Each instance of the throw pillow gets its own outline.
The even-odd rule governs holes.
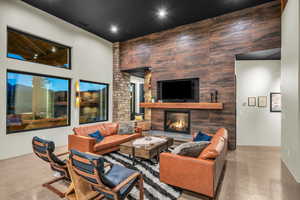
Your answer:
[[[127,134],[131,134],[135,133],[135,122],[120,122],[119,125],[118,134],[122,135]]]
[[[96,132],[89,134],[87,135],[90,137],[95,138],[97,143],[102,141],[104,139],[104,135],[103,137],[98,129]]]
[[[205,141],[210,141],[212,138],[212,136],[208,136],[208,135],[201,132],[199,132],[195,138],[193,140],[194,142]]]
[[[199,156],[202,151],[211,143],[207,141],[201,141],[199,142],[192,142],[184,143],[176,147],[172,152],[174,154],[180,155],[182,156],[195,157],[195,158]]]

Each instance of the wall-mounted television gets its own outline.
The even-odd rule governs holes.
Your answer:
[[[164,102],[199,102],[199,78],[193,78],[191,79],[186,79],[168,80],[158,81],[157,84],[157,94],[158,100],[160,100]]]

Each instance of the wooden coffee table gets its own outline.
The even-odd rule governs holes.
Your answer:
[[[137,147],[133,146],[133,144],[134,140],[124,143],[120,145],[120,152],[126,154],[127,154],[133,158],[133,165],[135,165],[136,158],[140,158],[145,159],[151,161],[151,159],[156,158],[156,162],[160,161],[159,160],[159,154],[164,151],[166,151],[169,147],[173,145],[173,138],[154,136],[156,137],[165,138],[166,140],[165,142],[161,142],[156,144],[154,144],[147,146]]]

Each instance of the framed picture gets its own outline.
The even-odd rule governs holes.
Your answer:
[[[258,99],[258,107],[266,107],[267,105],[267,96],[259,96]]]
[[[270,93],[270,112],[281,112],[281,93]]]
[[[248,106],[254,107],[255,105],[256,107],[256,97],[248,97]]]

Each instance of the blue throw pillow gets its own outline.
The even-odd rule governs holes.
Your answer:
[[[210,141],[212,138],[212,136],[207,135],[203,133],[201,132],[202,131],[198,132],[197,136],[192,140],[196,142],[203,141]]]
[[[97,143],[102,141],[104,139],[104,135],[103,137],[98,129],[96,132],[89,134],[87,135],[89,136],[96,139]]]

